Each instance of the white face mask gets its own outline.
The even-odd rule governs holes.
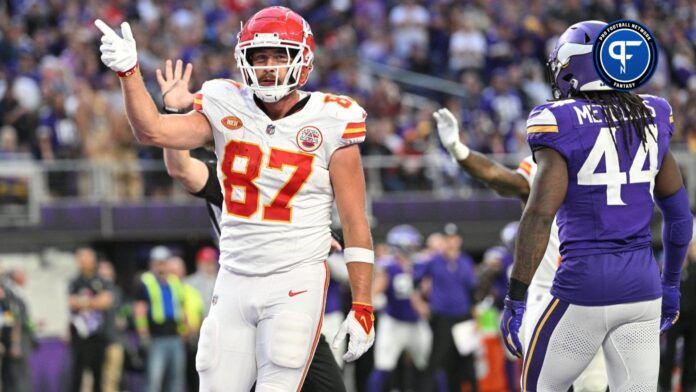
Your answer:
[[[299,82],[301,78],[303,69],[307,67],[311,68],[313,58],[313,54],[307,45],[303,43],[300,44],[293,42],[282,41],[274,37],[258,37],[258,35],[252,43],[246,45],[241,49],[239,44],[235,51],[235,57],[245,85],[249,87],[260,100],[270,103],[278,101],[289,94],[293,90],[299,86]],[[258,48],[281,48],[286,50],[288,60],[287,64],[270,66],[255,66],[249,63],[247,54],[250,49],[255,49]],[[259,83],[257,71],[264,69],[270,69],[275,70],[275,83],[272,85],[264,86]],[[282,80],[278,79],[282,69],[287,69],[285,76]],[[296,51],[295,56],[291,56],[291,50]],[[303,53],[308,53],[304,57]]]

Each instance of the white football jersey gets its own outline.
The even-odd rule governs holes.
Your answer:
[[[301,110],[278,120],[271,120],[254,102],[253,91],[232,80],[217,79],[205,82],[194,100],[194,108],[204,114],[212,126],[218,163],[217,174],[225,197],[221,219],[220,263],[236,273],[248,275],[262,275],[287,271],[302,265],[320,263],[327,259],[330,246],[330,214],[334,197],[328,170],[332,154],[339,148],[364,141],[366,112],[350,98],[317,92],[301,93],[303,98],[309,94],[309,100]]]
[[[546,290],[550,290],[554,279],[557,268],[560,264],[561,258],[559,249],[560,247],[560,241],[556,219],[554,219],[551,230],[548,245],[542,260],[532,280],[530,286],[535,286]],[[537,166],[532,156],[528,156],[518,165],[517,172],[527,180],[531,188],[535,176],[537,171]]]

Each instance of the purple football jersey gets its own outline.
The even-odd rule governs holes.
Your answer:
[[[387,274],[389,279],[389,283],[386,291],[387,303],[384,311],[393,318],[401,321],[414,322],[418,320],[418,315],[412,306],[410,299],[414,289],[413,277],[411,273],[407,272],[396,260],[392,260],[384,266],[384,270]]]
[[[650,225],[654,207],[653,195],[654,181],[668,148],[673,129],[672,109],[664,99],[643,94],[644,104],[654,116],[654,126],[649,126],[647,138],[648,142],[643,145],[631,128],[632,138],[625,138],[623,130],[608,128],[601,108],[583,99],[570,99],[537,106],[530,114],[527,124],[527,138],[532,151],[546,147],[554,149],[564,157],[568,170],[568,185],[566,197],[557,215],[561,245],[560,250],[563,259],[551,293],[572,303],[594,305],[646,300],[659,297],[659,276],[652,267],[652,253],[645,251],[651,244]],[[600,255],[625,253],[626,257],[611,260],[612,266],[604,265],[609,259]],[[650,262],[636,263],[636,251],[648,258]],[[602,298],[589,299],[593,293],[603,292]],[[575,284],[568,284],[570,276],[576,277]],[[588,278],[583,284],[577,284],[581,277]],[[589,278],[604,277],[598,280]]]
[[[432,278],[432,291],[430,295],[430,307],[432,313],[441,316],[453,318],[465,317],[470,315],[472,302],[471,293],[477,285],[476,276],[473,259],[467,254],[463,252],[456,260],[449,260],[442,254],[437,254],[426,264],[422,275]]]

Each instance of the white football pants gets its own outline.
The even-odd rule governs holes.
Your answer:
[[[248,392],[256,380],[256,392],[284,392],[299,391],[309,366],[319,337],[329,276],[326,264],[322,263],[299,267],[288,272],[262,276],[248,276],[236,274],[224,268],[219,270],[210,311],[201,328],[196,365],[200,378],[200,391],[205,392]]]
[[[567,390],[575,380],[580,381],[585,391],[601,390],[601,381],[601,362],[595,359],[599,350],[603,349],[609,387],[612,392],[635,391],[652,392],[656,390],[659,365],[659,324],[661,309],[661,299],[608,306],[587,306],[571,305],[546,293],[539,305],[528,306],[524,322],[525,333],[520,336],[526,349],[523,365],[521,383],[523,391],[557,392]],[[595,362],[589,370],[590,374],[581,375],[591,362]]]
[[[400,321],[391,317],[385,313],[381,313],[377,325],[374,352],[374,357],[375,361],[374,365],[377,370],[392,371],[396,368],[398,360],[404,350],[408,351],[412,356],[415,366],[420,370],[425,370],[426,368],[432,345],[432,333],[427,322],[423,320],[419,320],[416,322],[410,322]]]
[[[600,347],[594,357],[587,366],[573,383],[573,390],[576,392],[605,392],[608,385],[608,381],[606,367],[602,348]],[[545,307],[548,304],[544,302],[548,293],[547,289],[536,287],[532,285],[529,289],[526,304],[526,309],[523,320],[523,324],[519,336],[520,339],[524,344],[526,331],[532,331]]]

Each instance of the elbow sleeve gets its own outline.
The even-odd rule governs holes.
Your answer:
[[[689,208],[689,203],[687,193],[684,187],[672,195],[662,199],[657,199],[656,202],[663,215],[663,228],[662,232],[664,251],[664,261],[662,274],[664,282],[671,285],[678,285],[682,265],[684,261],[688,247],[693,235],[693,217]]]

